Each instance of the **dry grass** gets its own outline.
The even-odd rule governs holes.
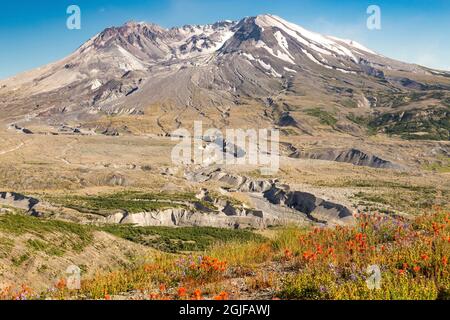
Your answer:
[[[122,266],[110,256],[109,260],[116,270],[112,273],[106,268],[95,276],[91,273],[83,282],[82,290],[78,292],[67,291],[63,282],[47,281],[51,288],[43,292],[38,288],[12,288],[3,292],[2,298],[111,298],[174,299],[199,297],[198,289],[203,299],[232,298],[340,299],[416,299],[434,299],[447,297],[449,289],[449,270],[445,260],[449,255],[448,239],[449,235],[448,214],[442,211],[431,214],[431,206],[438,204],[447,209],[450,186],[447,174],[441,168],[445,163],[426,154],[437,145],[430,142],[406,142],[379,135],[362,140],[335,133],[330,135],[325,128],[320,135],[289,137],[290,142],[307,150],[317,145],[327,147],[353,147],[370,151],[385,158],[395,155],[400,163],[410,165],[411,170],[404,172],[357,167],[347,164],[282,158],[282,168],[276,178],[296,189],[324,196],[332,201],[350,206],[365,201],[361,206],[371,212],[373,208],[422,214],[414,222],[399,220],[383,221],[382,229],[376,220],[360,217],[360,221],[369,224],[364,227],[315,231],[292,228],[270,231],[271,237],[263,241],[234,241],[227,243],[218,243],[202,252],[193,253],[192,260],[202,256],[212,257],[227,263],[225,271],[210,277],[203,269],[197,277],[185,277],[179,262],[180,256],[160,253],[149,265]],[[173,166],[170,155],[173,144],[170,139],[154,136],[88,137],[66,136],[21,135],[8,132],[0,134],[4,142],[0,150],[0,169],[0,191],[14,191],[46,198],[50,195],[64,198],[68,190],[80,196],[88,196],[132,190],[139,190],[150,193],[174,186],[177,191],[197,191],[206,185],[211,191],[218,187],[217,183],[190,184],[181,175],[161,176],[161,170]],[[1,271],[10,274],[15,262],[22,272],[15,272],[16,279],[25,275],[28,268],[37,269],[67,266],[67,259],[63,264],[57,254],[50,257],[46,253],[57,253],[36,237],[20,238],[23,247],[13,244],[8,236],[0,234],[0,257],[13,255],[15,260],[8,263]],[[80,257],[68,252],[65,258],[89,262],[101,262],[102,251],[106,251],[111,255],[127,247],[124,240],[95,233],[93,242]],[[381,290],[367,290],[365,269],[371,264],[379,264],[384,277]],[[257,116],[259,106],[246,110],[259,126],[268,120]],[[244,129],[248,123],[233,112],[229,122],[241,124]],[[235,168],[238,173],[252,173],[254,168]],[[160,121],[169,128],[168,122],[173,121],[169,114]],[[236,199],[246,203],[245,195],[233,194]],[[443,226],[437,234],[433,227],[433,223]],[[145,123],[146,131],[155,120],[150,119]],[[138,245],[130,242],[135,252],[141,252]],[[356,246],[350,255],[349,240]],[[322,254],[332,247],[335,254]],[[363,238],[365,243],[363,253],[359,247]],[[184,120],[193,116],[187,113]],[[108,246],[119,241],[120,245]],[[252,177],[261,178],[255,172]],[[128,118],[123,124],[129,125]],[[15,150],[23,142],[23,146]]]
[[[450,271],[448,263],[450,248],[450,214],[440,209],[436,209],[431,213],[424,214],[412,220],[394,219],[379,215],[363,215],[358,217],[358,224],[353,227],[340,227],[333,229],[306,229],[290,228],[278,230],[275,238],[264,242],[230,243],[216,245],[201,254],[183,255],[158,254],[152,262],[135,268],[100,274],[84,280],[80,291],[68,291],[63,281],[39,296],[60,299],[206,299],[231,298],[235,299],[250,298],[313,299],[448,299],[450,290]],[[370,289],[366,282],[368,278],[367,266],[378,265],[381,271],[381,284],[379,289]],[[3,298],[36,297],[28,287],[12,294],[11,290],[3,293]]]

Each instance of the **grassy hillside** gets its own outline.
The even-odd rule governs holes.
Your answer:
[[[263,241],[262,237],[250,231],[242,230],[237,230],[221,229],[209,227],[186,227],[182,228],[162,227],[137,227],[126,225],[119,226],[117,225],[112,225],[101,228],[101,229],[119,237],[157,249],[162,251],[176,253],[176,252],[197,251],[201,251],[205,250],[215,243],[221,241],[225,242],[234,241],[244,242],[249,241]]]
[[[67,289],[64,280],[59,281],[53,288],[39,295],[27,286],[3,291],[1,298],[21,297],[65,299],[69,298],[120,299],[315,299],[448,299],[450,295],[450,268],[448,264],[450,248],[450,213],[435,207],[432,213],[428,213],[411,220],[398,218],[394,219],[378,214],[357,216],[358,223],[352,227],[340,227],[333,229],[310,229],[288,228],[266,231],[268,238],[240,236],[232,237],[227,232],[215,234],[214,239],[198,251],[185,254],[156,253],[151,261],[143,264],[120,268],[112,272],[101,272],[92,277],[83,277],[81,291],[71,291]],[[159,229],[162,239],[173,238],[188,239],[198,234],[192,229]],[[378,289],[368,286],[367,281],[371,275],[366,268],[376,265],[380,270],[381,279]],[[130,230],[110,230],[124,237],[130,237]],[[213,231],[204,229],[201,236],[212,235]],[[156,227],[147,232],[155,234],[159,232]]]
[[[34,218],[18,210],[0,215],[0,298],[5,298],[7,293],[13,297],[18,297],[21,285],[27,288],[33,287],[33,298],[52,291],[59,280],[66,277],[66,268],[74,264],[81,268],[85,277],[91,277],[100,272],[108,272],[123,268],[129,269],[138,267],[147,261],[152,260],[157,256],[168,253],[186,254],[186,252],[200,252],[206,250],[216,243],[255,241],[263,241],[264,238],[250,231],[209,228],[177,228],[124,226],[114,225],[101,227],[84,225],[51,219]]]

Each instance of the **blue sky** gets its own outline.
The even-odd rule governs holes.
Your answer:
[[[120,25],[129,20],[154,22],[166,27],[188,24],[203,24],[228,19],[239,19],[243,17],[266,13],[275,14],[313,31],[358,41],[370,48],[392,58],[436,68],[450,70],[450,0],[332,0],[139,0],[6,0],[1,0],[0,5],[0,79],[61,59],[72,52],[88,39],[108,26]],[[82,30],[67,30],[66,25],[66,8],[72,4],[80,6],[82,14]],[[371,3],[380,6],[382,15],[382,30],[368,30],[366,26],[367,15],[366,10]]]

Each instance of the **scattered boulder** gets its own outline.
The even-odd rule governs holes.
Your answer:
[[[66,125],[62,125],[58,128],[58,132],[64,134],[69,134],[67,135],[74,134],[81,134],[81,130],[78,128],[74,128]]]
[[[161,175],[168,176],[174,176],[178,175],[179,171],[179,168],[177,167],[169,167],[167,168],[163,168],[161,171]]]
[[[25,134],[30,135],[34,133],[30,130],[26,128],[23,128],[19,126],[16,124],[12,124],[11,123],[10,128],[18,131]]]
[[[284,112],[280,117],[277,124],[281,127],[297,127],[298,125],[297,121],[291,116],[289,112]]]
[[[210,197],[209,192],[207,189],[201,189],[201,190],[196,196],[196,198],[202,201],[211,202],[213,202],[213,199]]]
[[[118,131],[118,129],[109,127],[105,129],[101,132],[102,135],[109,136],[114,136],[112,137],[118,136],[120,135]]]
[[[106,184],[112,186],[127,186],[128,184],[126,177],[119,173],[115,173],[110,175],[105,179]]]

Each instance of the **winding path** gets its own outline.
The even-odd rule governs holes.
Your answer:
[[[0,151],[0,155],[4,155],[15,151],[20,149],[21,148],[26,144],[22,141],[19,145],[11,149],[3,151]]]

